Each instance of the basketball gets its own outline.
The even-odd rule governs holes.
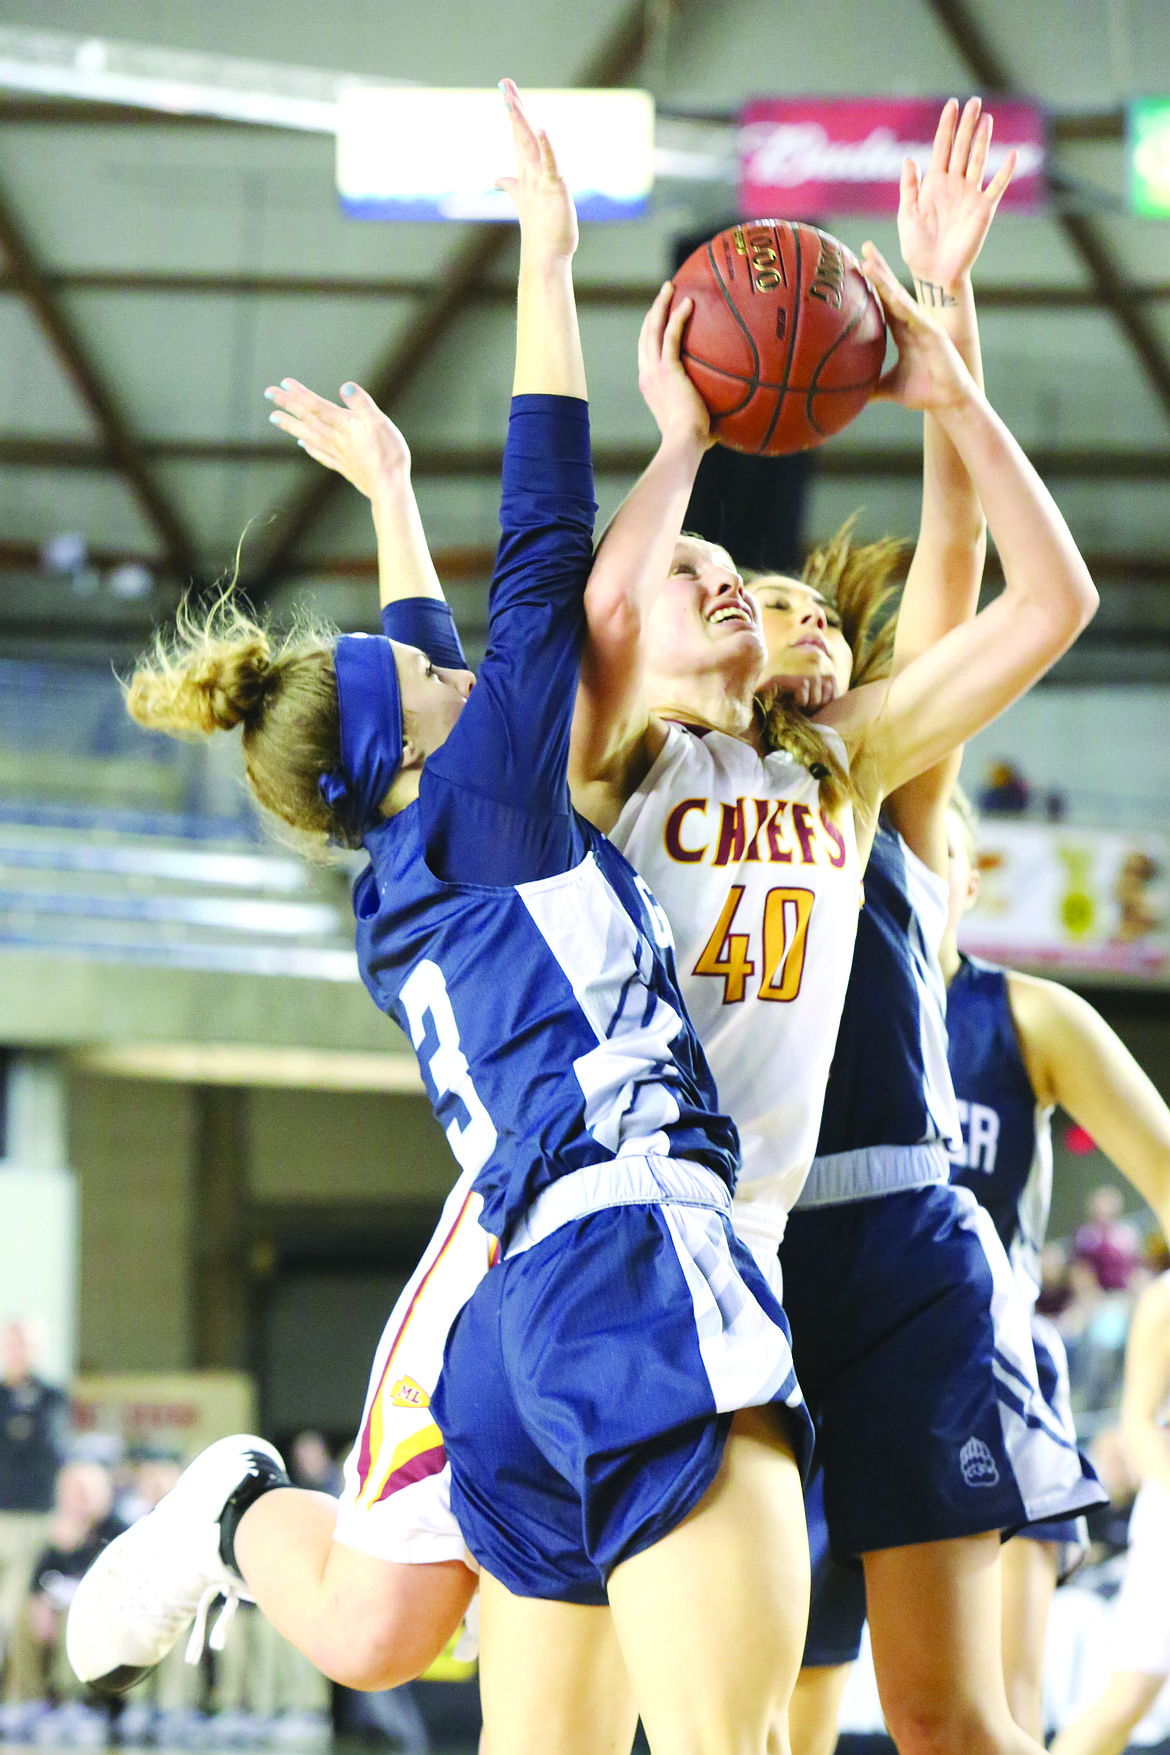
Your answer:
[[[856,257],[834,237],[808,224],[764,218],[728,228],[691,254],[674,277],[675,300],[688,296],[695,302],[683,336],[682,363],[709,409],[714,438],[735,451],[776,456],[814,447],[842,429],[859,413],[878,382],[885,354],[886,328],[883,310]]]

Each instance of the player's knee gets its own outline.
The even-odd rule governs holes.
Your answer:
[[[327,1668],[331,1679],[355,1691],[377,1691],[398,1686],[415,1679],[438,1657],[453,1629],[431,1622],[409,1622],[400,1615],[383,1613],[356,1620],[347,1628],[345,1638],[336,1644]]]
[[[1042,1688],[1038,1680],[1032,1676],[1014,1672],[1005,1665],[1005,1686],[1009,1710],[1015,1724],[1036,1741],[1043,1742],[1043,1711]]]
[[[436,1660],[463,1620],[476,1584],[472,1574],[459,1564],[437,1564],[379,1568],[372,1576],[348,1574],[328,1595],[324,1630],[329,1651],[314,1658],[332,1679],[359,1692],[396,1687],[416,1678]]]
[[[884,1705],[887,1726],[900,1755],[999,1755],[1004,1745],[975,1704],[944,1700],[906,1699]]]

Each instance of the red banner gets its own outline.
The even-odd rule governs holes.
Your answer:
[[[741,212],[795,218],[896,213],[902,162],[909,155],[925,168],[944,100],[764,98],[750,100],[741,111],[738,139]],[[1040,108],[1025,101],[995,100],[988,103],[995,125],[987,175],[992,176],[1011,147],[1020,155],[1016,173],[1002,201],[1003,209],[1033,212],[1045,201],[1046,124]]]

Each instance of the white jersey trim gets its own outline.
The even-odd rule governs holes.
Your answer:
[[[794,1210],[800,1210],[852,1203],[904,1190],[948,1182],[950,1174],[948,1153],[942,1141],[931,1141],[909,1146],[877,1146],[821,1156],[814,1160]]]
[[[572,1171],[545,1188],[531,1205],[514,1231],[504,1256],[508,1260],[544,1240],[566,1224],[595,1211],[623,1205],[681,1205],[709,1208],[731,1218],[731,1192],[715,1173],[693,1162],[656,1155],[639,1156],[627,1155]]]

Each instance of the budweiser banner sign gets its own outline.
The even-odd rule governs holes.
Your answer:
[[[762,98],[749,101],[741,112],[738,141],[741,210],[746,214],[770,214],[795,218],[896,213],[901,169],[907,155],[926,168],[943,100]],[[1016,173],[1001,203],[1005,209],[1034,212],[1044,200],[1045,124],[1040,108],[1027,102],[999,100],[989,104],[995,125],[987,175],[992,175],[1013,146],[1019,155]]]

